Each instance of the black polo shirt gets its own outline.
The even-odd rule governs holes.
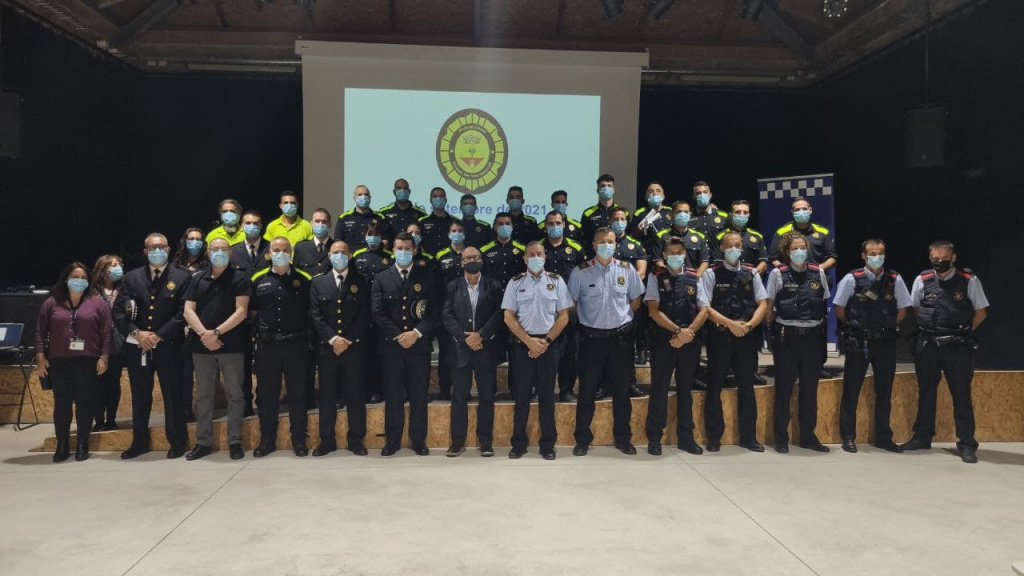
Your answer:
[[[308,329],[309,297],[311,278],[308,274],[292,266],[286,275],[277,275],[271,267],[256,273],[252,279],[252,297],[250,301],[250,310],[256,310],[257,329],[261,333],[289,335],[304,332]]]
[[[229,267],[214,279],[211,269],[204,269],[194,274],[188,286],[185,299],[196,303],[196,311],[203,326],[211,331],[223,323],[236,311],[236,296],[249,296],[251,292],[251,281],[245,273]],[[196,333],[190,332],[189,345],[192,352],[204,354],[212,354],[241,353],[245,352],[247,331],[240,325],[221,335],[222,347],[213,353],[203,345]]]

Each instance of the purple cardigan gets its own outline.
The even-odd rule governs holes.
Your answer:
[[[84,350],[76,351],[70,350],[72,316],[70,308],[57,304],[53,297],[48,298],[41,307],[37,322],[35,336],[35,350],[37,354],[44,352],[47,341],[49,342],[48,358],[70,358],[83,356],[90,357],[108,356],[111,351],[111,339],[112,321],[110,309],[102,297],[89,296],[83,298],[77,312],[76,328],[78,338],[84,340]]]

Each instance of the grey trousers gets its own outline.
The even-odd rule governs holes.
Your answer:
[[[196,445],[211,446],[212,440],[212,428],[215,388],[219,371],[223,376],[223,384],[228,404],[228,444],[241,444],[241,436],[244,414],[244,396],[243,389],[244,365],[244,353],[210,354],[193,353],[196,383],[195,413],[196,417]]]

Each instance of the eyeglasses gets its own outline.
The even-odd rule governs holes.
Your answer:
[[[464,262],[478,262],[482,261],[482,258],[478,256],[470,256],[466,257],[463,257],[462,260]]]
[[[166,244],[157,244],[155,245],[151,245],[146,247],[147,250],[168,250],[169,246]]]

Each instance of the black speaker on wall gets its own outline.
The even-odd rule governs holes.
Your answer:
[[[21,94],[13,92],[0,92],[0,158],[18,158],[21,154]]]
[[[908,110],[905,116],[905,168],[922,168],[943,166],[945,158],[945,127],[946,107],[924,107]]]

